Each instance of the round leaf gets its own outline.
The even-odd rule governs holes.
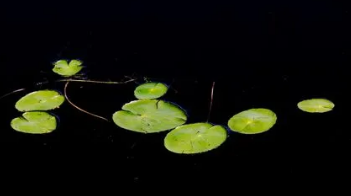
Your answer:
[[[57,125],[57,121],[55,117],[45,112],[27,112],[22,115],[22,117],[18,117],[12,120],[11,123],[11,127],[15,130],[19,132],[34,134],[42,134],[49,133],[55,130]]]
[[[24,112],[27,111],[32,111],[39,110],[44,111],[51,110],[57,108],[64,102],[65,98],[61,94],[56,91],[50,90],[42,90],[40,91],[36,91],[28,94],[23,97],[17,102],[15,106],[17,110]]]
[[[322,113],[331,111],[336,106],[332,102],[326,99],[323,99],[317,98],[315,99],[310,99],[302,101],[298,103],[298,108],[303,111],[311,113]]]
[[[164,140],[164,144],[167,150],[175,153],[182,154],[193,154],[206,152],[214,149],[218,147],[223,143],[224,143],[227,137],[227,133],[226,129],[222,126],[217,126],[219,125],[214,126],[208,123],[195,123],[193,124],[189,124],[180,126],[168,133]]]
[[[66,60],[60,60],[54,63],[53,73],[54,72],[60,75],[65,77],[69,77],[74,75],[78,73],[83,68],[82,63],[82,61],[76,60],[72,60],[68,63]]]
[[[168,88],[165,84],[161,83],[157,83],[151,82],[149,83],[145,83],[140,85],[135,89],[134,94],[136,98],[141,99],[155,99],[159,98],[165,94],[167,92]]]
[[[151,133],[164,131],[172,129],[176,127],[185,123],[187,119],[185,112],[177,106],[171,103],[160,100],[138,100],[125,104],[122,108],[122,110],[118,111],[113,114],[113,120],[118,126],[131,131],[146,133]]]
[[[238,132],[244,134],[256,134],[261,133],[267,131],[273,127],[277,120],[277,118],[276,114],[272,111],[268,109],[260,108],[253,108],[255,109],[250,109],[239,113],[233,116],[228,122],[228,127],[233,131]]]

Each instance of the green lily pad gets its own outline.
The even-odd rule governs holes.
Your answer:
[[[268,109],[260,108],[253,108],[255,109],[250,109],[239,113],[233,116],[228,122],[228,126],[232,131],[237,132],[244,134],[256,134],[268,131],[270,129],[271,129],[276,122],[277,118],[276,114],[272,111]]]
[[[331,111],[335,107],[334,103],[326,99],[316,98],[317,99],[312,99],[304,100],[298,103],[298,108],[303,111],[311,113],[323,113]]]
[[[58,61],[54,63],[54,68],[52,69],[55,73],[65,77],[69,77],[74,75],[78,73],[78,72],[82,70],[83,66],[81,65],[83,64],[82,61],[78,60],[71,60],[68,64],[67,60],[58,60]]]
[[[195,123],[193,124],[189,124],[180,126],[176,128],[168,133],[164,140],[164,144],[167,150],[175,153],[182,154],[190,154],[203,153],[214,149],[218,147],[223,143],[224,143],[227,138],[227,133],[226,129],[222,126],[218,125],[214,126],[208,123]]]
[[[16,109],[22,112],[31,111],[44,111],[51,110],[57,108],[64,102],[65,98],[61,94],[56,91],[50,90],[42,90],[38,91],[35,91],[26,95],[19,100],[15,105]]]
[[[113,120],[115,124],[122,128],[132,131],[144,133],[152,133],[164,131],[172,129],[176,127],[185,123],[187,119],[185,112],[177,106],[171,103],[160,100],[138,100],[125,104],[122,108],[122,110],[118,111],[113,114]]]
[[[145,83],[140,85],[135,89],[134,94],[136,98],[141,99],[155,99],[159,98],[164,95],[168,91],[168,87],[164,84],[163,83],[149,82],[150,83]]]
[[[15,130],[19,132],[34,134],[44,134],[49,133],[55,130],[57,125],[57,122],[56,117],[45,112],[26,112],[21,116],[23,117],[18,117],[12,120],[11,123],[11,127]]]

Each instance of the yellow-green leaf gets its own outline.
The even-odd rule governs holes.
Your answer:
[[[253,108],[255,109],[251,109],[244,111],[243,111],[233,116],[228,122],[228,126],[232,131],[244,134],[256,134],[268,131],[270,129],[271,129],[276,122],[277,118],[276,114],[272,111],[268,109],[262,108]]]
[[[54,73],[58,74],[65,77],[69,77],[74,75],[81,71],[83,67],[83,65],[82,67],[83,62],[79,60],[71,60],[68,64],[67,60],[59,60],[54,63],[54,68],[52,69]]]
[[[152,133],[164,131],[172,129],[176,127],[185,123],[187,119],[185,112],[180,108],[172,103],[160,100],[138,100],[125,104],[122,108],[122,110],[118,111],[113,114],[113,120],[117,126],[132,131],[144,133]]]
[[[194,154],[207,152],[217,148],[223,143],[224,143],[227,137],[227,133],[226,129],[222,126],[218,125],[214,126],[208,123],[196,123],[190,124],[180,126],[174,129],[168,133],[164,140],[164,144],[166,149],[174,153],[183,154]]]
[[[161,83],[152,82],[148,83],[145,83],[140,85],[135,89],[134,94],[136,98],[141,99],[155,99],[159,98],[165,94],[167,92],[168,88],[165,84]]]
[[[304,100],[298,103],[298,108],[303,111],[311,113],[323,113],[327,112],[332,111],[335,106],[334,103],[326,99],[318,98],[314,98],[316,99],[312,99]]]
[[[29,111],[44,111],[51,110],[57,108],[63,103],[65,99],[63,95],[56,91],[50,90],[41,90],[39,91],[35,91],[28,94],[23,97],[15,104],[15,108],[20,111],[22,112]]]
[[[18,117],[12,120],[11,123],[11,127],[15,130],[19,132],[34,134],[44,134],[49,133],[55,130],[57,125],[57,122],[56,117],[45,112],[26,112],[21,116],[23,117]]]

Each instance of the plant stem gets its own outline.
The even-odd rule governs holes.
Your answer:
[[[64,95],[69,104],[78,110],[85,113],[95,117],[98,118],[102,119],[108,122],[109,122],[109,120],[103,117],[89,112],[81,108],[76,105],[71,101],[70,100],[67,95],[67,89],[69,82],[81,82],[86,83],[105,84],[125,84],[137,80],[133,78],[133,79],[128,80],[123,82],[103,81],[90,80],[74,79],[61,79],[54,81],[57,82],[66,82],[64,89]],[[2,99],[8,96],[18,92],[24,91],[27,89],[25,88],[20,88],[22,89],[18,89],[4,95],[0,97],[0,99]],[[48,81],[44,82],[39,82],[34,85],[41,85],[49,83]]]
[[[90,80],[74,79],[60,79],[55,81],[56,82],[79,82],[88,83],[105,84],[125,84],[136,80],[137,79],[132,79],[122,82],[106,81],[102,81]]]
[[[210,102],[209,111],[208,115],[207,122],[209,121],[212,109],[213,101],[214,90],[215,84],[215,80],[212,84],[211,93],[211,98]]]
[[[108,122],[109,122],[109,120],[105,118],[95,114],[89,112],[79,107],[70,101],[70,100],[67,95],[67,88],[70,81],[67,81],[64,88],[64,95],[66,99],[69,103],[71,105],[78,110],[94,117],[102,119]]]
[[[110,85],[117,84],[124,84],[137,80],[133,78],[133,79],[128,80],[123,82],[107,81],[88,80],[80,79],[60,79],[53,82],[78,82],[87,83],[104,84],[112,84]],[[49,83],[50,82],[46,81],[44,82],[39,82],[34,85],[41,85]]]
[[[0,99],[2,99],[8,96],[18,92],[24,91],[27,89],[23,88],[20,88],[22,89],[18,89],[4,95],[0,97]]]

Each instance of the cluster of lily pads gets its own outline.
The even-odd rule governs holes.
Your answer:
[[[186,112],[180,107],[173,103],[159,99],[167,92],[168,88],[164,83],[149,82],[140,85],[134,90],[134,96],[139,99],[126,104],[118,111],[113,114],[113,120],[117,126],[127,130],[143,133],[156,133],[170,130],[164,139],[164,145],[166,149],[172,152],[182,154],[193,154],[206,152],[215,149],[225,142],[228,136],[228,131],[223,125],[216,125],[206,122],[202,122],[189,124],[185,124],[188,118]],[[271,110],[264,108],[253,108],[238,113],[232,116],[228,122],[228,127],[231,131],[243,134],[257,134],[265,132],[272,128],[275,124],[277,120],[277,115]],[[323,99],[312,99],[299,102],[298,107],[302,110],[308,112],[316,113],[326,112],[332,110],[334,106],[333,102]]]
[[[137,99],[123,105],[121,109],[115,112],[112,116],[112,120],[117,126],[130,131],[147,134],[168,131],[164,139],[164,145],[167,150],[174,153],[185,154],[194,154],[206,152],[215,149],[224,143],[228,137],[228,133],[227,128],[221,125],[217,125],[207,122],[202,122],[187,124],[188,116],[184,109],[174,103],[160,99],[167,93],[169,87],[163,83],[157,82],[147,82],[136,87],[134,94]],[[65,97],[56,91],[50,90],[41,90],[27,94],[18,101],[15,106],[18,111],[25,112],[21,117],[16,118],[11,121],[11,125],[14,130],[25,133],[40,134],[49,133],[56,129],[57,123],[57,119],[55,115],[49,113],[48,111],[58,108],[65,101]],[[251,108],[233,115],[228,121],[227,126],[230,131],[242,134],[257,134],[265,132],[271,129],[277,123],[277,116],[272,110],[265,108]],[[332,102],[326,99],[315,98],[301,101],[297,105],[300,110],[311,113],[322,113],[331,111],[336,106]],[[54,65],[53,71],[61,76],[68,77],[75,75],[82,69],[82,62],[77,60],[73,60],[69,62],[65,60],[59,60]]]
[[[15,130],[21,132],[27,133],[38,134],[50,133],[56,129],[57,125],[58,118],[54,115],[48,112],[55,109],[60,107],[65,101],[65,97],[58,92],[54,90],[41,90],[39,91],[32,92],[26,95],[16,102],[15,107],[18,111],[23,112],[22,116],[15,118],[11,121],[11,127]],[[69,62],[66,60],[60,60],[55,62],[52,71],[64,77],[69,77],[74,75],[83,69],[82,61],[78,60],[72,60]]]
[[[56,91],[50,90],[44,90],[40,91],[37,91],[30,93],[23,97],[16,103],[15,107],[19,112],[24,112],[21,117],[14,118],[11,122],[12,128],[20,132],[31,133],[38,134],[49,133],[55,130],[57,126],[57,118],[55,115],[51,114],[47,111],[55,109],[59,107],[65,100],[63,96]]]

